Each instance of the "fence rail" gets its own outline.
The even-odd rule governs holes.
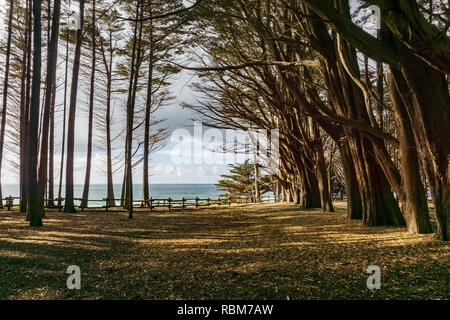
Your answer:
[[[259,201],[255,201],[255,197],[224,197],[220,196],[216,199],[206,198],[192,198],[172,199],[171,197],[167,198],[150,198],[146,200],[133,200],[133,207],[140,208],[147,208],[151,211],[156,208],[180,209],[184,210],[190,207],[200,208],[201,207],[209,207],[216,204],[217,207],[236,204],[263,203],[268,203],[277,201],[274,197],[266,196],[261,196]],[[82,210],[90,208],[99,208],[94,206],[89,207],[89,202],[103,202],[106,204],[103,207],[107,213],[111,207],[125,207],[121,205],[115,206],[110,206],[110,201],[122,201],[122,199],[111,199],[107,198],[99,199],[88,199],[84,204],[82,198],[74,198],[75,201],[79,201],[78,207]],[[65,198],[56,198],[54,199],[44,199],[47,208],[57,208],[60,212],[65,205],[61,204],[65,201]],[[13,201],[21,198],[10,196],[3,199],[6,203],[2,206],[10,211],[12,207],[19,205],[20,204]]]

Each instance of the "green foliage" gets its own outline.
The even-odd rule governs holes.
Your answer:
[[[230,169],[230,174],[221,175],[224,179],[218,181],[216,187],[220,190],[227,191],[227,196],[232,197],[240,196],[253,197],[255,196],[255,167],[253,163],[247,160],[243,163],[239,164],[229,164],[228,166]],[[261,195],[269,191],[270,191],[269,184],[270,186],[270,176],[264,175],[259,175],[259,187]]]

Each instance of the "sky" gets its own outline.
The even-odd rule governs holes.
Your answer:
[[[185,72],[174,83],[171,88],[172,94],[176,97],[171,104],[164,107],[157,111],[154,116],[157,119],[166,119],[163,126],[168,128],[169,137],[163,142],[163,147],[150,155],[151,176],[150,183],[160,184],[193,183],[216,183],[221,175],[228,171],[226,165],[223,161],[211,163],[207,161],[223,154],[212,152],[211,148],[204,149],[204,160],[199,164],[180,163],[179,159],[174,161],[175,150],[180,148],[180,142],[186,155],[202,152],[199,148],[194,149],[194,143],[190,143],[186,136],[183,142],[173,140],[172,133],[181,130],[192,133],[194,123],[192,118],[196,117],[195,113],[180,106],[182,102],[194,102],[194,94],[188,85],[193,77]],[[76,120],[75,137],[74,184],[84,184],[86,158],[88,123],[87,112],[78,107]],[[92,162],[91,184],[106,184],[106,176],[103,169],[106,158],[105,151],[94,146]],[[2,183],[15,184],[18,180],[17,171],[5,163],[2,179]],[[55,179],[59,182],[59,174],[61,151],[61,142],[56,140],[55,167]],[[142,183],[142,164],[135,168],[133,176],[134,183]],[[121,183],[123,175],[123,168],[115,173],[113,178],[115,183]],[[58,122],[56,129],[56,137],[60,139],[62,132],[62,123]],[[119,141],[115,154],[122,152]],[[79,105],[84,102],[82,96],[78,100]],[[204,126],[203,133],[207,130]],[[187,158],[184,162],[189,162]]]
[[[220,179],[220,175],[228,172],[227,161],[211,161],[214,159],[221,158],[222,154],[215,154],[210,146],[206,151],[190,145],[194,145],[194,141],[198,143],[201,138],[198,136],[182,143],[184,153],[194,155],[203,151],[204,159],[199,163],[181,163],[175,160],[179,151],[174,150],[180,147],[180,142],[175,140],[171,133],[183,130],[187,133],[193,134],[193,118],[197,117],[194,112],[180,107],[183,102],[191,103],[195,102],[196,97],[189,85],[196,79],[190,71],[184,71],[174,80],[170,89],[172,94],[175,98],[170,104],[162,108],[155,113],[155,119],[166,119],[164,126],[168,127],[169,138],[164,141],[164,148],[150,155],[151,174],[150,183],[165,183],[169,184],[176,183],[215,183]],[[85,110],[87,103],[87,95],[80,92],[78,98],[78,102],[75,135],[75,148],[74,179],[76,184],[84,184],[86,159],[88,114]],[[104,171],[106,155],[104,151],[95,146],[93,152],[91,180],[91,184],[106,184],[106,177]],[[2,183],[9,184],[16,184],[18,180],[17,170],[12,168],[8,162],[4,163],[2,177]],[[56,140],[55,165],[55,181],[59,181],[59,172],[61,152],[61,142]],[[142,183],[142,166],[140,165],[134,169],[133,179],[134,183]],[[121,183],[123,178],[123,167],[114,174],[114,183]],[[60,140],[62,133],[62,121],[58,121],[56,127],[56,137]],[[1,34],[5,36],[6,28],[1,18],[0,25]],[[123,148],[120,141],[115,153],[123,153]],[[57,94],[57,101],[62,101],[62,89]],[[0,0],[0,8],[5,8],[5,0]],[[6,150],[5,158],[14,159]],[[6,9],[0,9],[0,14],[4,16]],[[3,69],[4,61],[0,61],[0,65]],[[204,126],[203,131],[207,130]],[[186,5],[190,4],[186,1]]]
[[[199,164],[173,163],[173,149],[180,143],[171,141],[171,133],[178,129],[184,129],[192,132],[193,124],[192,118],[196,117],[192,111],[181,108],[181,102],[195,102],[193,91],[189,88],[189,84],[195,79],[189,71],[184,71],[174,79],[170,91],[175,98],[170,104],[162,108],[155,113],[155,119],[166,119],[163,126],[168,128],[169,137],[164,142],[164,147],[158,151],[151,154],[150,159],[151,172],[150,183],[160,184],[185,183],[216,183],[222,174],[228,173],[226,163],[206,163],[209,158],[214,156],[213,152],[207,152],[205,161]],[[84,181],[86,160],[88,124],[88,116],[83,105],[87,105],[87,98],[85,94],[79,93],[76,119],[75,136],[74,183],[83,185]],[[92,160],[91,184],[106,184],[106,176],[103,169],[106,157],[105,151],[94,146]],[[59,179],[61,145],[62,127],[62,121],[58,121],[55,130],[56,141],[55,164],[55,184]],[[2,183],[7,184],[18,184],[18,174],[8,161],[3,164]],[[142,164],[134,169],[133,177],[134,183],[142,183]],[[7,10],[0,10],[1,17],[0,28],[2,36],[6,35],[6,26],[3,22],[3,18]],[[114,174],[114,183],[121,183],[123,178],[123,167]],[[14,161],[12,154],[5,150],[5,157]],[[62,101],[62,89],[57,94],[57,101]],[[0,0],[0,7],[4,8],[5,0]],[[116,153],[122,152],[118,143]],[[0,61],[2,70],[5,62]],[[190,4],[186,0],[186,5]],[[199,152],[198,148],[195,152]]]

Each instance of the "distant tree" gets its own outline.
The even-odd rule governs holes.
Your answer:
[[[270,191],[270,176],[266,175],[263,176],[259,175],[258,179],[255,179],[255,165],[247,159],[244,163],[238,164],[232,164],[228,165],[230,168],[230,174],[221,175],[224,179],[218,181],[216,187],[220,190],[226,191],[228,197],[236,197],[245,196],[251,198],[253,202],[257,198],[255,193],[258,189],[261,196],[269,191]],[[255,181],[259,181],[259,189],[255,187]],[[261,172],[258,169],[257,172]]]

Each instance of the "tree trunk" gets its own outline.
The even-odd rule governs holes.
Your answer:
[[[324,21],[311,18],[309,22],[311,29],[310,40],[315,50],[317,50],[323,58],[323,71],[325,84],[329,91],[330,104],[334,107],[336,114],[371,125],[370,116],[367,111],[365,98],[363,93],[350,76],[350,74],[360,74],[356,51],[349,43],[337,37],[337,40],[331,38]],[[346,138],[350,148],[358,183],[358,188],[361,194],[363,223],[368,226],[389,225],[405,225],[404,220],[384,172],[377,161],[374,146],[368,135],[352,128],[345,127]],[[342,14],[350,18],[349,2],[336,2]],[[307,11],[313,16],[313,12]]]
[[[301,194],[300,189],[296,186],[293,185],[291,188],[291,192],[293,195],[293,202],[296,204],[300,204],[301,202]]]
[[[259,166],[255,156],[254,171],[254,175],[255,193],[255,202],[260,202],[261,200],[260,190],[259,185]]]
[[[346,187],[347,207],[347,214],[349,219],[354,219],[358,220],[362,219],[362,203],[361,194],[359,190],[356,172],[351,153],[348,144],[340,143],[338,146],[341,156],[344,173]]]
[[[25,102],[23,112],[23,129],[25,133],[23,140],[23,156],[22,160],[23,170],[23,181],[21,193],[22,194],[21,205],[21,212],[23,213],[27,212],[29,195],[29,163],[30,165],[29,157],[27,156],[30,152],[29,145],[30,145],[29,138],[29,130],[30,123],[29,123],[31,88],[31,48],[32,26],[32,0],[28,0],[26,3],[27,17],[27,42],[26,46],[27,54],[26,52],[27,58],[26,57],[27,64],[26,79]],[[29,217],[27,213],[27,220],[29,220]]]
[[[432,230],[429,218],[428,206],[423,185],[420,176],[420,172],[416,144],[414,138],[413,129],[409,120],[406,108],[399,94],[399,90],[405,90],[404,83],[396,85],[393,73],[398,73],[398,71],[388,68],[388,82],[390,95],[395,111],[400,143],[400,152],[402,184],[402,194],[398,195],[402,202],[403,212],[408,230],[410,233],[431,233]],[[399,73],[396,77],[402,77]]]
[[[282,197],[280,200],[282,202],[287,202],[287,199],[286,190],[282,185],[281,189],[281,193]]]
[[[126,186],[125,191],[125,204],[128,210],[129,215],[129,219],[133,219],[133,194],[132,171],[132,158],[134,113],[135,101],[141,54],[142,23],[135,22],[132,53],[131,67],[129,88],[127,104],[127,109],[126,144],[125,182]],[[140,3],[137,4],[136,11],[136,21],[139,17],[141,12],[140,8]],[[138,25],[139,23],[139,35],[137,37]]]
[[[125,160],[125,165],[123,178],[122,185],[120,206],[126,209],[127,207],[126,201],[126,197],[127,177],[127,173],[126,162]],[[127,150],[127,138],[126,141],[125,150]]]
[[[96,59],[96,51],[95,18],[96,2],[97,1],[93,0],[93,6],[92,29],[92,57],[90,85],[89,104],[89,112],[88,135],[87,157],[86,160],[86,171],[85,178],[84,187],[81,205],[83,207],[87,207],[89,198],[90,177],[91,173],[92,147],[93,125],[94,98],[95,88],[95,81]]]
[[[54,192],[54,155],[55,149],[54,151],[55,143],[55,115],[56,93],[56,81],[53,87],[51,107],[50,114],[50,128],[49,147],[49,151],[48,186],[48,196],[47,207],[51,208],[55,207],[54,200],[53,200],[55,195]]]
[[[21,75],[21,88],[20,111],[20,163],[19,176],[20,184],[19,182],[20,190],[20,210],[22,213],[26,212],[26,204],[24,188],[25,185],[24,180],[26,175],[25,162],[25,140],[27,129],[27,124],[28,120],[25,123],[25,119],[28,119],[28,107],[26,104],[27,77],[26,79],[29,60],[28,62],[27,57],[28,31],[26,31],[24,45],[22,53],[22,62],[23,60]]]
[[[30,221],[30,226],[41,226],[43,209],[40,199],[40,186],[38,182],[37,172],[36,168],[37,160],[39,113],[41,74],[41,0],[33,0],[33,13],[34,27],[33,41],[34,45],[33,64],[33,72],[31,92],[31,100],[28,139],[29,146],[28,150],[30,151],[28,155],[29,160],[28,175],[29,186],[27,215]]]
[[[61,152],[60,169],[60,173],[59,182],[58,189],[59,187],[58,194],[58,208],[61,208],[62,200],[62,186],[64,167],[65,142],[66,141],[65,137],[66,133],[66,122],[67,100],[68,74],[69,49],[69,34],[67,31],[66,37],[66,41],[65,64],[65,72],[64,87],[63,110],[63,119],[62,142]]]
[[[78,83],[80,63],[81,46],[82,38],[82,29],[84,17],[84,0],[80,0],[79,22],[80,22],[77,32],[77,38],[74,58],[71,88],[69,111],[68,127],[67,148],[66,180],[65,206],[64,209],[65,212],[75,212],[74,199],[74,187],[73,183],[74,177],[74,152],[75,124],[76,108],[78,87]]]
[[[286,188],[284,189],[286,202],[291,203],[293,202],[292,191],[291,193],[291,188]]]
[[[402,67],[402,73],[410,90],[401,92],[403,99],[410,103],[405,103],[414,133],[417,145],[420,151],[420,159],[429,184],[437,220],[436,238],[445,241],[449,239],[450,192],[450,140],[449,135],[445,134],[450,126],[450,98],[448,92],[447,82],[443,74],[433,69],[415,57],[411,56],[410,62]],[[409,96],[410,91],[414,94]]]
[[[10,60],[11,47],[12,27],[14,0],[10,0],[9,5],[8,29],[7,44],[6,52],[5,73],[3,91],[3,101],[1,118],[0,139],[0,208],[3,208],[3,198],[2,189],[1,176],[3,157],[4,140],[5,134],[6,123],[7,109],[8,89],[9,85],[8,82],[9,78]]]
[[[150,42],[149,59],[148,73],[147,94],[146,102],[145,125],[144,132],[145,130],[144,143],[144,148],[143,171],[143,204],[144,206],[148,205],[149,193],[150,193],[149,176],[149,162],[150,134],[151,112],[152,105],[153,71],[154,66],[153,63],[154,48],[153,31],[153,23],[154,22],[150,21],[150,33],[148,41]],[[150,6],[150,17],[152,14],[152,9]]]
[[[396,107],[403,107],[407,110],[400,109],[403,121],[408,126],[404,128],[407,137],[411,140],[409,130],[409,125],[413,133],[419,159],[428,181],[436,215],[437,223],[436,238],[446,241],[449,237],[450,193],[450,142],[449,135],[445,134],[450,126],[450,98],[448,90],[448,82],[444,74],[431,67],[412,53],[393,36],[390,31],[383,34],[388,43],[404,56],[404,63],[399,67],[390,66],[392,80],[395,84],[394,97],[397,101]],[[411,197],[409,207],[415,207],[418,211],[414,213],[415,223],[411,225],[412,230],[417,229],[427,233],[428,227],[426,222],[427,216],[424,208],[423,200],[417,200],[415,193],[420,192],[420,185],[413,185],[405,188],[406,195]],[[416,171],[413,161],[403,170]],[[413,182],[419,179],[412,174],[406,177]],[[416,153],[412,150],[413,160]],[[409,123],[406,118],[405,112],[408,116]],[[400,96],[401,100],[397,97],[396,92]]]
[[[384,102],[384,85],[383,80],[384,70],[384,66],[382,61],[377,61],[376,68],[376,81],[377,97],[380,102]],[[381,103],[376,103],[377,110],[377,114],[378,126],[379,124],[381,130],[385,129],[384,128],[383,111],[383,104]],[[377,30],[377,38],[381,40],[381,30]]]
[[[314,173],[308,169],[304,169],[304,199],[303,208],[321,208],[321,199],[320,192],[317,179]],[[310,165],[307,167],[312,168],[312,166]],[[304,161],[307,159],[303,159]]]
[[[356,132],[352,132],[349,138],[350,145],[358,179],[359,189],[361,194],[363,213],[362,217],[364,225],[371,226],[391,225],[404,226],[405,222],[397,203],[393,196],[392,190],[383,171],[378,164],[374,154],[374,149],[370,140]]]
[[[42,136],[40,150],[39,173],[39,179],[42,205],[44,204],[45,192],[48,175],[48,156],[49,150],[48,146],[49,142],[50,117],[52,100],[52,94],[54,91],[56,76],[59,31],[60,9],[60,0],[55,0],[52,21],[50,43],[49,41],[47,60],[47,70],[46,81],[45,96],[42,117]]]
[[[326,166],[323,154],[323,150],[317,150],[317,158],[316,162],[317,172],[318,187],[320,192],[321,206],[324,212],[334,212],[333,204],[332,203],[331,196],[329,192],[327,175]],[[322,149],[321,145],[319,149]]]
[[[107,205],[111,207],[116,207],[115,200],[113,180],[112,159],[112,153],[111,130],[111,105],[112,83],[113,54],[112,39],[111,30],[109,33],[109,60],[106,59],[105,50],[101,36],[100,39],[100,45],[104,67],[105,67],[107,80],[106,81],[106,105],[105,124],[106,138],[107,166]]]
[[[112,80],[111,78],[111,74],[108,74],[107,95],[106,121],[106,140],[107,146],[107,191],[108,205],[112,207],[116,206],[114,198],[115,198],[114,191],[113,179],[112,164],[112,154],[111,131],[111,84]],[[112,68],[112,63],[110,65]]]
[[[314,154],[315,166],[317,179],[318,183],[318,187],[320,195],[321,208],[326,212],[333,212],[334,210],[328,185],[328,180],[323,148],[319,130],[317,123],[314,122],[312,118],[309,118],[309,127],[310,125],[313,140],[311,146],[313,150]]]

